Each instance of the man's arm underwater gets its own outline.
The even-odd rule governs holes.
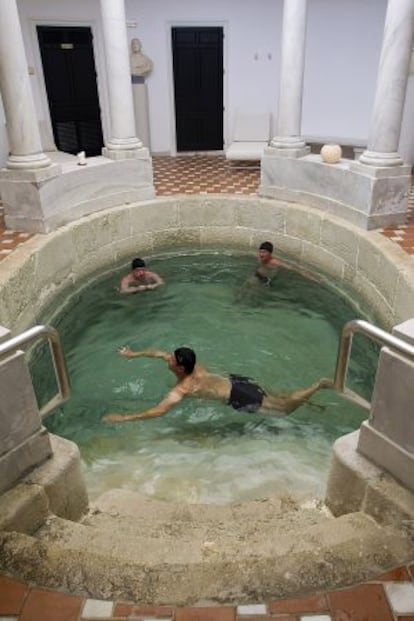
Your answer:
[[[174,388],[159,404],[146,410],[136,412],[129,414],[116,414],[116,413],[105,415],[102,419],[103,422],[127,422],[140,419],[153,418],[163,416],[173,407],[183,399],[184,394]]]

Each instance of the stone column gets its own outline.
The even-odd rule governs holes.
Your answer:
[[[361,156],[359,161],[364,164],[377,167],[396,166],[402,165],[403,161],[398,152],[398,148],[404,107],[414,29],[414,2],[410,0],[389,0],[386,16],[384,33],[375,98],[367,150]]]
[[[111,127],[111,137],[106,142],[106,146],[103,150],[103,155],[112,159],[123,159],[141,157],[148,152],[143,147],[142,142],[135,136],[135,123],[129,61],[129,57],[124,0],[101,0],[101,10],[103,26],[107,72]]]
[[[51,166],[51,160],[43,153],[30,81],[22,34],[17,7],[16,0],[1,0],[0,5],[0,87],[4,106],[10,150],[10,154],[6,165],[8,169],[30,170],[43,168]]]
[[[302,101],[305,57],[307,0],[284,0],[282,36],[281,71],[280,83],[277,128],[277,133],[270,143],[271,148],[277,149],[279,155],[285,155],[291,157],[300,157],[310,152],[301,136]]]

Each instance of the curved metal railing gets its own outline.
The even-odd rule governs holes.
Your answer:
[[[361,396],[347,388],[345,385],[348,368],[352,346],[353,335],[358,332],[361,333],[380,344],[385,345],[411,360],[414,360],[414,346],[366,321],[362,320],[351,320],[345,324],[342,330],[338,351],[334,381],[334,388],[346,397],[364,407],[370,409],[371,404]]]
[[[59,335],[56,329],[48,325],[39,325],[29,329],[21,334],[11,338],[5,342],[0,344],[0,358],[8,354],[17,350],[25,345],[32,345],[36,340],[47,338],[49,343],[58,389],[58,393],[53,397],[40,409],[40,416],[45,417],[70,396],[71,392],[70,381]]]

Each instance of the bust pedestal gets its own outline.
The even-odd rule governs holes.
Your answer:
[[[147,87],[144,76],[140,76],[132,75],[131,78],[134,104],[134,108],[136,128],[136,134],[146,148],[150,148],[150,143],[149,116],[148,111],[148,100]]]

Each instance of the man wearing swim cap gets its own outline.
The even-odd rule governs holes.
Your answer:
[[[127,414],[109,414],[103,417],[103,422],[122,422],[163,416],[184,398],[188,396],[205,399],[219,400],[231,406],[235,409],[250,412],[255,412],[260,409],[262,413],[277,412],[279,416],[289,415],[308,400],[314,393],[323,388],[332,388],[333,384],[331,380],[323,378],[306,388],[286,393],[279,393],[266,391],[248,377],[237,375],[222,376],[210,373],[206,368],[196,363],[196,354],[191,348],[181,347],[170,353],[157,350],[134,351],[128,347],[124,347],[119,350],[120,355],[129,359],[142,357],[157,358],[164,360],[177,379],[175,387],[155,406],[148,409]]]
[[[131,272],[124,276],[121,281],[120,288],[120,293],[124,294],[128,294],[140,292],[148,290],[152,290],[164,284],[163,279],[156,273],[148,270],[144,260],[140,258],[136,258],[132,260],[131,268]]]
[[[284,265],[280,260],[273,256],[273,252],[274,248],[272,242],[265,241],[259,246],[258,255],[258,265],[255,274],[256,278],[265,285],[270,286],[272,276],[275,275],[277,268]]]

